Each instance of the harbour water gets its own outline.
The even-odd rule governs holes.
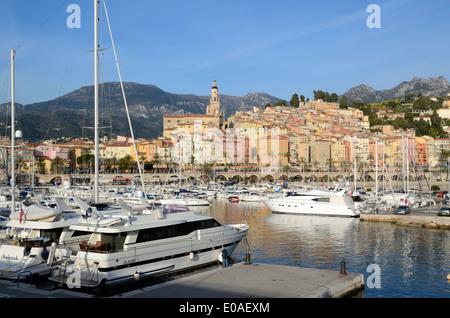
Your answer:
[[[239,261],[245,261],[246,253],[250,252],[252,262],[285,265],[321,269],[329,269],[339,271],[341,262],[345,261],[348,272],[363,274],[366,281],[363,298],[450,298],[450,281],[446,279],[450,271],[450,230],[444,230],[404,227],[387,223],[376,223],[360,221],[359,218],[346,218],[277,214],[273,214],[263,203],[247,202],[233,203],[223,199],[214,199],[209,207],[196,208],[194,212],[209,214],[224,223],[240,223],[245,218],[251,227],[248,236],[248,245],[242,242],[233,255]]]

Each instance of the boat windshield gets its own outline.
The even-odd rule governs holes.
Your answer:
[[[166,214],[172,213],[187,212],[191,210],[186,206],[184,205],[171,205],[167,204],[162,207],[162,211]]]
[[[45,238],[47,238],[54,241],[58,241],[61,235],[63,229],[61,228],[57,228],[55,229],[50,229],[40,230],[40,237]]]

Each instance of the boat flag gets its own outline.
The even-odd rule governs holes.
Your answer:
[[[21,206],[20,217],[19,218],[20,224],[22,224],[22,220],[24,213],[22,204]]]

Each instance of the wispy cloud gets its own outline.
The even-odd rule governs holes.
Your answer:
[[[190,69],[189,71],[193,71],[205,69],[226,61],[231,60],[240,56],[248,55],[283,43],[300,39],[313,34],[345,26],[347,25],[359,23],[361,28],[366,28],[366,20],[369,14],[366,11],[366,7],[362,7],[358,10],[341,16],[339,16],[326,20],[321,20],[315,24],[302,26],[301,28],[290,30],[278,35],[262,39],[262,40],[226,53],[222,55],[206,60]],[[414,0],[393,0],[380,4],[382,10],[391,10],[406,5]]]

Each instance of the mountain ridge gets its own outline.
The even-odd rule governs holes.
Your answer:
[[[450,93],[450,84],[443,75],[438,77],[433,77],[425,78],[415,77],[409,81],[404,81],[391,89],[377,90],[367,85],[363,84],[358,85],[351,88],[339,97],[341,97],[345,95],[350,103],[354,101],[366,103],[371,103],[380,102],[394,98],[399,99],[403,99],[406,95],[411,94],[415,95],[420,94],[431,97],[433,96],[438,97],[446,95]]]
[[[16,103],[16,118],[21,124],[18,129],[21,129],[25,138],[32,141],[36,141],[61,137],[93,137],[94,115],[94,85],[88,85],[51,100],[23,105]],[[137,138],[155,138],[162,135],[163,115],[204,114],[210,97],[191,94],[179,94],[169,93],[152,84],[142,84],[131,82],[124,82],[124,88],[134,134]],[[102,128],[101,134],[105,133],[109,135],[131,135],[127,120],[124,120],[126,113],[121,88],[119,82],[107,82],[99,85],[100,104],[99,109],[99,124]],[[273,104],[281,99],[277,98],[266,93],[249,93],[243,96],[235,96],[220,94],[221,106],[227,118],[238,110],[250,110],[254,106],[263,107],[269,103]],[[1,104],[0,109],[6,115],[8,104]],[[5,125],[0,122],[0,128]]]

